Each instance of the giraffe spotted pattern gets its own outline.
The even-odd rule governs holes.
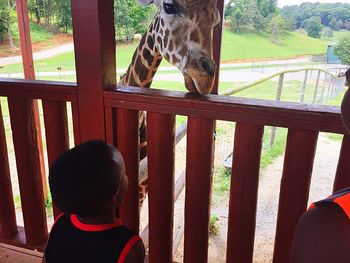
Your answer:
[[[143,5],[147,5],[154,4],[158,7],[158,11],[151,23],[147,31],[143,36],[134,54],[130,65],[126,73],[121,78],[119,85],[143,87],[148,88],[151,86],[155,74],[163,58],[176,67],[181,71],[184,77],[184,82],[188,91],[195,94],[205,95],[210,93],[214,84],[216,66],[212,58],[213,29],[220,21],[220,17],[219,12],[216,7],[218,1],[212,0],[138,0]],[[140,154],[140,160],[147,156],[146,115],[143,111],[139,113]],[[147,192],[147,179],[140,183],[140,204],[141,206]]]

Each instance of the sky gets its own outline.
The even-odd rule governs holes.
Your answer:
[[[282,7],[286,5],[298,5],[304,2],[313,2],[330,3],[334,3],[339,2],[346,3],[350,3],[350,0],[309,0],[311,1],[305,0],[278,0],[278,4],[281,8]]]

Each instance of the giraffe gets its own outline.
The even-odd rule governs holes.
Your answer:
[[[213,29],[220,21],[220,14],[217,8],[217,0],[138,0],[141,5],[146,6],[153,4],[157,5],[158,10],[147,31],[143,36],[138,47],[135,51],[131,62],[125,74],[121,76],[120,85],[150,88],[155,74],[163,58],[176,67],[181,71],[184,77],[184,82],[187,89],[190,93],[205,95],[210,93],[214,85],[216,65],[212,58],[213,54],[212,46],[213,34]],[[140,112],[139,119],[140,145],[140,159],[142,159],[147,155],[146,140],[146,120],[144,112]],[[147,178],[144,182],[139,182],[140,202],[141,207],[147,191]]]

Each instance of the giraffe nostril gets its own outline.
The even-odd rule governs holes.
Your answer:
[[[214,76],[215,72],[215,64],[212,60],[207,58],[208,57],[201,57],[198,64],[200,69],[208,73],[209,75]]]

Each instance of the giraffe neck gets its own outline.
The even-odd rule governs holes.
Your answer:
[[[155,19],[154,22],[150,25],[149,29],[143,36],[138,47],[135,51],[131,62],[125,75],[121,79],[120,84],[128,86],[146,87],[147,88],[151,86],[154,76],[161,62],[162,57],[157,48],[154,39],[155,35],[153,31],[159,23],[159,19]]]

